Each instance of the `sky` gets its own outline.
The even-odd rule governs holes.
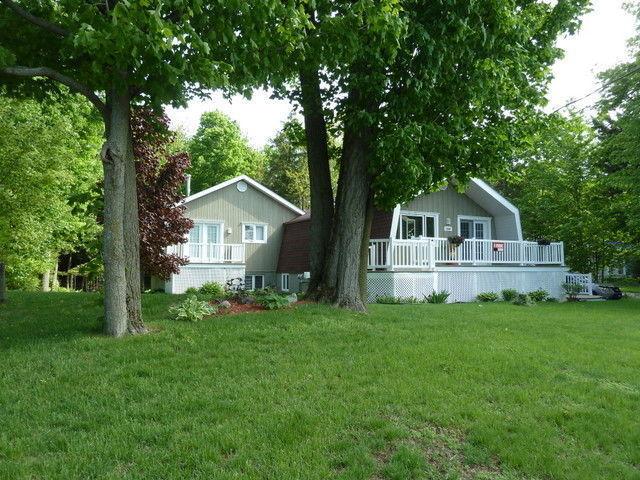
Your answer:
[[[593,0],[592,12],[583,17],[582,27],[576,35],[560,39],[558,45],[565,50],[565,57],[557,62],[553,67],[554,79],[550,86],[548,97],[549,103],[547,110],[552,111],[574,99],[579,98],[598,88],[597,74],[629,58],[627,48],[627,42],[634,34],[634,18],[622,8],[624,0]],[[262,90],[254,93],[251,100],[238,96],[230,102],[218,94],[214,94],[210,100],[193,100],[186,109],[169,109],[167,113],[171,120],[173,128],[181,128],[189,135],[195,134],[201,114],[211,110],[220,110],[228,115],[239,124],[243,133],[254,147],[261,148],[275,135],[292,110],[288,101],[271,99],[268,92]],[[597,94],[576,104],[577,109],[585,107],[597,100]]]

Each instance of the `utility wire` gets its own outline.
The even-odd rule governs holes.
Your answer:
[[[640,65],[623,74],[618,76],[611,79],[606,83],[602,85],[596,89],[581,97],[573,100],[558,108],[551,113],[554,114],[565,108],[566,108],[591,96],[605,89],[613,83],[617,81],[625,78],[631,75],[640,71]],[[581,111],[589,107],[587,106],[580,110]]]

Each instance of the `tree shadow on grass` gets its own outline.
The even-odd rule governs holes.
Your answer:
[[[24,347],[45,341],[58,343],[67,341],[82,336],[100,335],[102,331],[102,309],[98,294],[76,293],[63,293],[21,292],[14,291],[9,292],[7,304],[0,305],[0,349]]]

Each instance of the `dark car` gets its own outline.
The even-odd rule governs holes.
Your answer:
[[[608,300],[618,300],[623,298],[623,293],[619,287],[611,285],[593,285],[592,291],[594,295],[598,295]]]

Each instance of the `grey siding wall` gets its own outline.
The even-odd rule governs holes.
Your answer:
[[[282,238],[283,223],[292,219],[298,215],[250,185],[245,192],[238,192],[235,183],[222,189],[200,198],[194,200],[187,205],[186,215],[195,220],[207,220],[224,222],[224,244],[242,244],[242,222],[248,222],[264,223],[268,224],[266,244],[250,243],[245,244],[246,265],[246,272],[254,274],[266,274],[270,272],[275,272]],[[232,229],[231,233],[227,234],[228,227]],[[268,281],[265,275],[265,282]]]
[[[457,216],[462,215],[485,217],[492,217],[489,213],[464,194],[459,193],[453,188],[446,189],[417,197],[410,202],[401,206],[402,210],[421,212],[428,212],[439,213],[439,225],[437,235],[439,237],[449,237],[458,234]],[[451,219],[452,232],[444,232],[447,217]],[[496,238],[494,222],[492,218],[491,225],[492,238]]]

